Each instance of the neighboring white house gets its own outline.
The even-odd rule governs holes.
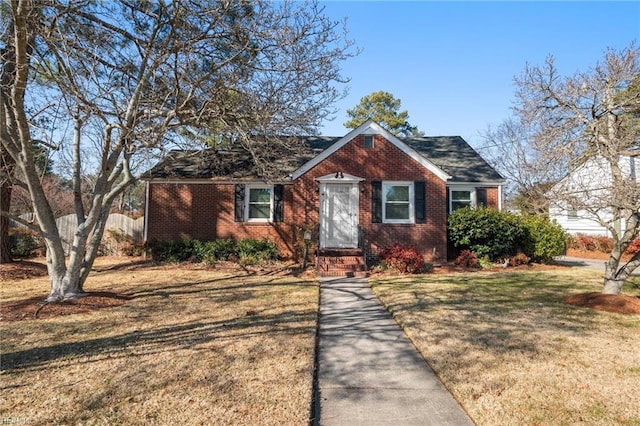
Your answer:
[[[595,157],[585,162],[552,187],[548,194],[550,199],[549,212],[550,218],[556,220],[567,233],[574,235],[579,234],[611,236],[607,228],[603,226],[601,222],[613,222],[613,216],[611,206],[616,197],[611,187],[611,169],[607,162],[601,157]],[[637,182],[636,166],[640,153],[633,152],[620,157],[619,162],[622,173],[631,181]],[[624,231],[624,221],[617,220],[614,225],[617,230]]]

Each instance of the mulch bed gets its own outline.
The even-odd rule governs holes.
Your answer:
[[[640,314],[640,298],[631,296],[604,294],[597,292],[592,292],[573,295],[568,297],[564,301],[566,304],[598,310],[617,313],[628,314]]]
[[[16,280],[25,279],[38,278],[47,275],[47,269],[45,264],[26,260],[18,260],[13,262],[0,264],[0,281]]]
[[[128,295],[108,292],[88,292],[85,296],[74,300],[58,302],[48,303],[44,301],[47,295],[38,296],[13,302],[0,303],[0,322],[11,322],[39,318],[49,318],[67,315],[92,312],[98,310],[107,309],[119,306],[132,298]]]

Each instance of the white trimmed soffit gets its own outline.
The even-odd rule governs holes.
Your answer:
[[[303,165],[292,174],[292,181],[298,178],[327,158],[349,142],[357,136],[363,134],[369,135],[374,134],[381,135],[392,143],[407,155],[415,160],[444,181],[446,181],[452,177],[393,135],[371,119],[369,119],[361,125],[350,132],[330,147]]]
[[[500,181],[494,181],[472,182],[448,182],[447,185],[449,187],[489,187],[504,186],[505,182],[504,179]]]
[[[315,180],[321,183],[355,183],[360,182],[366,179],[362,178],[348,174],[339,172],[316,178]],[[335,176],[339,173],[338,177]]]

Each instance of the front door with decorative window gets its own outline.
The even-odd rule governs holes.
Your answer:
[[[321,192],[320,237],[320,246],[326,248],[356,248],[358,245],[358,210],[359,196],[357,183],[325,183]]]

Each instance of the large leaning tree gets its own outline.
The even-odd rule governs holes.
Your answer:
[[[628,261],[623,261],[622,256],[629,245],[640,233],[640,189],[634,164],[638,162],[630,159],[639,153],[640,125],[638,118],[640,94],[635,85],[640,74],[640,50],[633,45],[620,51],[608,50],[603,59],[590,70],[567,77],[560,75],[553,59],[549,57],[543,66],[528,66],[516,80],[517,89],[514,110],[523,123],[531,128],[531,143],[536,152],[538,163],[547,168],[571,172],[547,193],[549,201],[581,214],[605,227],[613,238],[614,246],[605,265],[603,293],[619,294],[631,273],[640,265],[640,254],[636,254]]]
[[[279,135],[314,132],[322,119],[334,112],[332,104],[344,94],[339,64],[353,54],[342,23],[329,20],[315,2],[227,1],[206,1],[174,0],[147,2],[74,0],[69,2],[13,0],[1,18],[2,82],[0,89],[0,144],[17,171],[7,178],[28,191],[37,222],[29,225],[44,238],[51,287],[48,302],[79,297],[96,256],[111,204],[136,179],[135,162],[154,150],[160,150],[186,133],[197,134],[202,130],[213,129],[235,143],[245,144],[258,161],[261,153],[273,151],[280,138],[254,138],[258,135]],[[47,117],[60,128],[73,128],[73,136],[57,142],[72,160],[69,167],[76,196],[75,211],[77,227],[67,259],[49,200],[46,195],[34,163],[34,142],[40,137],[34,116]],[[84,173],[93,176],[90,200],[83,202],[81,184]],[[2,214],[9,210],[3,203]],[[284,145],[283,150],[296,148]]]

